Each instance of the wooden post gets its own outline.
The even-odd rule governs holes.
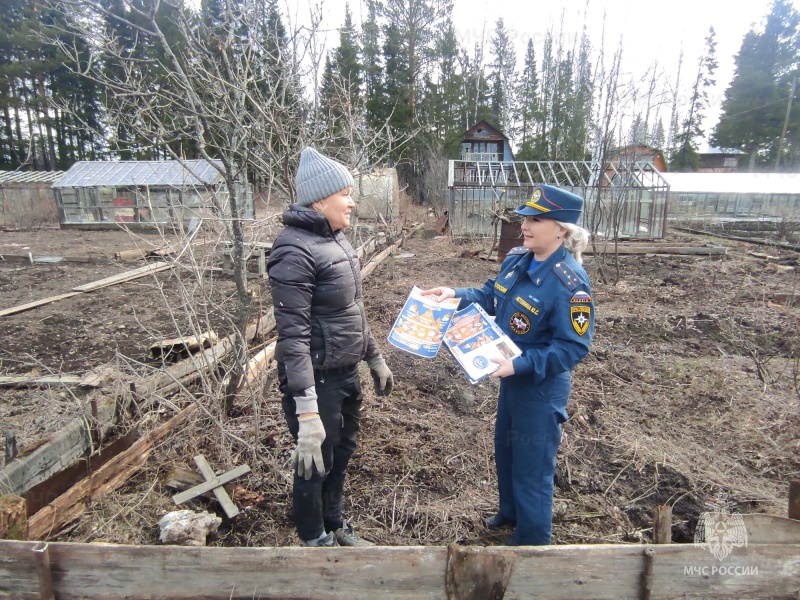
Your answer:
[[[788,517],[791,519],[800,520],[800,480],[790,481],[789,492],[789,500]]]
[[[27,540],[28,533],[27,510],[25,499],[19,496],[11,494],[0,496],[0,539],[23,540]]]
[[[5,456],[5,464],[7,465],[16,458],[17,454],[17,442],[15,433],[12,430],[6,431]]]
[[[41,600],[55,600],[50,563],[49,552],[48,550],[49,544],[37,544],[32,550],[34,556],[34,560],[39,581],[39,592]]]
[[[653,543],[658,544],[671,544],[672,513],[672,506],[657,505],[654,511],[653,532]]]
[[[653,548],[647,548],[644,550],[645,564],[642,576],[642,587],[640,596],[641,600],[650,600],[653,586],[653,569],[655,556],[655,552]]]

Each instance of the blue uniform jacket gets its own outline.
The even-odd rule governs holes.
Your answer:
[[[482,288],[456,288],[456,296],[461,300],[459,309],[474,301],[496,318],[496,322],[524,353],[513,361],[516,376],[531,376],[534,382],[540,383],[573,369],[588,353],[594,329],[594,308],[587,273],[563,246],[531,271],[529,270],[533,254],[523,247],[516,248],[507,255],[496,278],[487,280]]]

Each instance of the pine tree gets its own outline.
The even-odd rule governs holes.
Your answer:
[[[752,29],[746,34],[735,60],[735,74],[730,86],[726,91],[722,115],[712,137],[713,143],[723,147],[740,148],[749,154],[749,169],[754,171],[757,167],[774,164],[777,159],[777,149],[787,106],[791,80],[797,71],[798,51],[798,31],[800,27],[800,16],[789,0],[774,0],[762,33]],[[789,134],[800,126],[800,110],[791,114]]]
[[[542,117],[539,96],[539,82],[536,64],[535,51],[533,42],[530,38],[527,45],[523,70],[519,79],[517,91],[519,111],[519,127],[517,131],[519,142],[518,160],[533,160],[537,158],[534,152],[535,140],[541,128]]]
[[[499,18],[496,23],[494,35],[491,40],[491,52],[494,59],[490,66],[489,80],[491,91],[492,122],[504,133],[511,138],[514,134],[513,130],[515,111],[515,99],[513,91],[516,85],[516,55],[512,41],[505,26],[503,19]]]
[[[705,134],[701,126],[704,113],[708,103],[708,94],[707,90],[715,84],[713,77],[718,65],[715,54],[716,45],[714,28],[711,27],[705,41],[705,49],[699,60],[697,74],[693,84],[688,113],[683,123],[681,132],[676,136],[676,150],[670,158],[670,169],[677,171],[697,171],[699,157],[696,140]]]
[[[368,121],[371,127],[379,129],[385,121],[383,94],[383,80],[382,54],[380,40],[380,26],[378,22],[378,14],[381,6],[377,0],[366,0],[367,12],[367,20],[362,23],[361,44],[361,61],[364,66],[364,86],[365,104]]]

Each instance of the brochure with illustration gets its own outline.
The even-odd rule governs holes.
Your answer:
[[[458,306],[459,300],[454,298],[438,302],[430,297],[422,296],[420,288],[415,286],[412,290],[394,324],[387,340],[394,346],[418,356],[425,358],[431,358],[435,357],[442,343],[444,334],[452,317]]]
[[[521,355],[521,351],[479,305],[473,303],[453,315],[445,334],[444,343],[466,374],[469,380],[474,384],[488,376],[500,366],[491,359],[506,359],[515,358]]]

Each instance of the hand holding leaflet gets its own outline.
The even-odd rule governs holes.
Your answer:
[[[395,322],[387,339],[392,345],[421,357],[432,358],[436,355],[442,343],[442,339],[451,319],[459,304],[459,299],[451,298],[439,301],[431,297],[422,296],[419,288],[415,286],[412,290]]]
[[[455,313],[445,334],[444,342],[473,384],[488,376],[500,367],[493,359],[510,359],[521,355],[521,351],[508,336],[504,333],[481,307],[473,303],[464,309]]]

